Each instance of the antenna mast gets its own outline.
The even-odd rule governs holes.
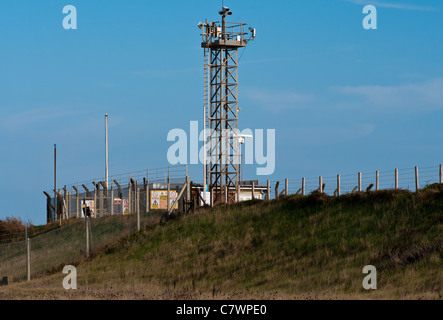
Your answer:
[[[252,35],[247,40],[246,23],[227,22],[226,17],[233,14],[228,7],[223,6],[219,13],[222,17],[222,21],[207,23],[199,23],[199,27],[202,31],[202,47],[204,51],[204,67],[205,71],[204,82],[204,156],[204,193],[207,185],[213,191],[213,204],[235,201],[235,193],[231,195],[230,190],[236,190],[240,181],[239,170],[239,163],[240,145],[238,137],[238,49],[247,47],[248,42],[255,39],[255,29],[249,28]]]

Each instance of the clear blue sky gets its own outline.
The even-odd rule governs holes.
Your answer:
[[[110,173],[115,174],[167,166],[167,133],[174,128],[188,129],[190,120],[201,120],[203,99],[203,55],[197,23],[206,19],[217,20],[222,0],[162,1],[132,0],[46,0],[5,0],[0,3],[0,76],[1,201],[0,218],[14,216],[40,224],[46,220],[44,189],[50,191],[53,185],[53,143],[58,145],[58,186],[104,176],[104,114],[109,113]],[[443,0],[414,0],[282,0],[278,1],[224,0],[233,12],[232,20],[246,22],[257,29],[257,38],[242,54],[239,73],[240,128],[277,129],[276,176],[291,178],[409,167],[437,165],[443,161],[443,132],[441,123],[443,116]],[[378,30],[363,30],[364,4],[375,4],[378,10]],[[69,4],[77,6],[78,30],[68,30],[62,28],[63,7]],[[192,166],[193,180],[201,180],[201,166]],[[254,178],[255,166],[245,170],[245,178]]]

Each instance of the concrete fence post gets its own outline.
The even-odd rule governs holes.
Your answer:
[[[28,238],[26,239],[27,247],[27,281],[30,281],[31,279],[31,242],[30,238]]]
[[[97,197],[97,185],[95,180],[94,183],[94,214],[96,218],[98,213],[97,210],[98,212]]]
[[[255,199],[255,183],[253,180],[251,190],[252,201],[253,200]]]
[[[132,193],[131,186],[132,188],[131,181],[131,173],[129,173],[129,177],[128,190],[128,214],[131,214],[131,209],[132,197]]]
[[[114,194],[113,183],[111,186],[111,196],[110,203],[111,211],[111,215],[114,215]]]
[[[275,187],[275,199],[278,199],[279,197],[278,186],[279,188],[279,181],[277,181]]]
[[[167,186],[167,203],[168,213],[170,213],[170,205],[171,207],[170,200],[170,169],[168,166]]]
[[[267,199],[268,201],[271,200],[270,191],[271,193],[270,180],[267,180]]]
[[[398,190],[399,187],[398,182],[398,169],[395,169],[395,190]]]
[[[362,174],[360,171],[358,174],[358,191],[361,192],[362,192]]]
[[[416,166],[415,169],[415,180],[416,192],[418,192],[420,190],[419,185],[419,173],[418,166]]]
[[[141,228],[140,223],[140,193],[140,189],[137,188],[136,193],[136,203],[137,221],[137,231],[139,232]]]
[[[337,197],[340,197],[341,193],[341,179],[340,175],[337,175]]]
[[[305,196],[306,194],[305,184],[306,180],[303,176],[302,181],[302,195]]]
[[[439,183],[442,184],[443,184],[443,164],[440,164],[439,177]]]
[[[323,183],[322,176],[320,176],[319,179],[319,189],[320,193],[323,193],[324,189],[323,191]]]
[[[190,209],[191,195],[191,183],[190,178],[187,174],[186,179],[186,203],[185,208],[187,214]],[[203,200],[206,201],[206,199]]]
[[[79,208],[80,206],[80,196],[78,188],[78,184],[77,183],[76,194],[77,194],[76,201],[77,211],[76,209],[77,218],[79,218],[81,216]]]
[[[149,213],[150,209],[150,195],[149,178],[149,170],[147,170],[146,188],[146,213]]]
[[[285,195],[288,196],[289,194],[289,182],[287,178],[285,180]]]
[[[85,215],[85,247],[86,257],[89,257],[90,251],[90,245],[89,240],[90,242],[89,235],[89,217]]]
[[[376,171],[376,191],[377,191],[381,190],[379,188],[379,171]]]

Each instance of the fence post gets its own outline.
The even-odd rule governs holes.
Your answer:
[[[140,195],[140,189],[137,188],[136,193],[136,203],[137,219],[137,230],[139,233],[140,229],[140,207],[139,203]]]
[[[213,207],[214,207],[213,190],[212,185],[210,188],[209,186],[210,198],[210,206]]]
[[[97,208],[98,210],[97,201],[97,185],[95,180],[94,182],[94,214],[97,218]]]
[[[398,169],[395,169],[395,190],[398,190]]]
[[[170,213],[170,204],[171,206],[170,201],[170,167],[168,167],[167,185],[167,203],[168,213]]]
[[[89,258],[89,218],[86,214],[85,216],[85,245],[86,257]]]
[[[190,211],[191,193],[191,185],[190,178],[187,174],[186,179],[186,213]],[[206,202],[206,199],[204,199],[204,202]]]
[[[114,215],[114,193],[113,184],[112,182],[111,189],[111,202],[110,200],[111,204],[110,202],[111,210],[111,215]]]
[[[340,175],[337,175],[337,197],[340,197],[341,193],[341,179]]]
[[[131,197],[132,199],[131,192],[132,194],[131,186],[132,188],[131,182],[132,184],[131,179],[131,173],[129,173],[128,188],[128,216],[131,212],[131,204],[132,201]]]
[[[302,181],[302,195],[305,196],[306,194],[305,184],[306,180],[303,176]]]
[[[251,190],[252,200],[256,199],[255,198],[255,183],[256,182],[252,181],[252,188]]]
[[[376,191],[379,191],[379,171],[376,171]]]
[[[150,209],[150,195],[149,178],[149,170],[147,170],[146,187],[146,200],[145,198],[146,204],[146,213],[149,213]]]
[[[270,184],[270,180],[267,180],[267,199],[268,201],[271,200],[270,192],[271,190]]]
[[[285,182],[285,195],[287,196],[289,195],[289,191],[288,180],[286,177]]]
[[[419,177],[418,166],[416,166],[415,169],[415,178],[416,192],[419,192],[420,188],[419,187]]]
[[[69,220],[71,213],[71,195],[70,191],[67,191],[67,200],[66,204],[67,210],[67,217]]]
[[[225,185],[224,190],[224,203],[227,204],[229,203],[229,189],[227,185]]]
[[[62,225],[63,207],[61,212],[59,215],[60,209],[60,203],[59,203],[61,196],[61,191],[59,188],[56,199],[57,205],[57,218],[60,219],[60,228]]]
[[[63,189],[62,189],[64,193],[62,196],[63,205],[62,206],[62,211],[63,219],[66,220],[67,212],[67,193],[66,184]]]
[[[80,196],[78,188],[79,187],[77,182],[76,194],[77,194],[76,204],[77,208],[76,212],[77,216],[78,219],[80,216],[80,210],[79,212],[80,207],[79,209],[80,203]]]
[[[30,281],[31,279],[31,242],[30,238],[28,238],[26,239],[27,245],[27,281]]]
[[[278,189],[279,185],[279,181],[277,181],[275,187],[275,199],[278,199],[279,197]]]
[[[439,180],[440,184],[443,184],[443,166],[441,163],[440,165],[439,176]]]
[[[320,193],[323,193],[323,187],[322,176],[320,176],[319,179],[319,187]]]
[[[358,174],[358,191],[361,192],[362,192],[362,174],[360,171]]]

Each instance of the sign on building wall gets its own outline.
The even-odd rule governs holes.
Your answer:
[[[152,190],[151,193],[150,208],[153,210],[167,210],[167,190]],[[170,193],[170,207],[174,202],[178,196],[177,192],[171,190]],[[178,201],[177,201],[174,207],[174,209],[178,210]]]

